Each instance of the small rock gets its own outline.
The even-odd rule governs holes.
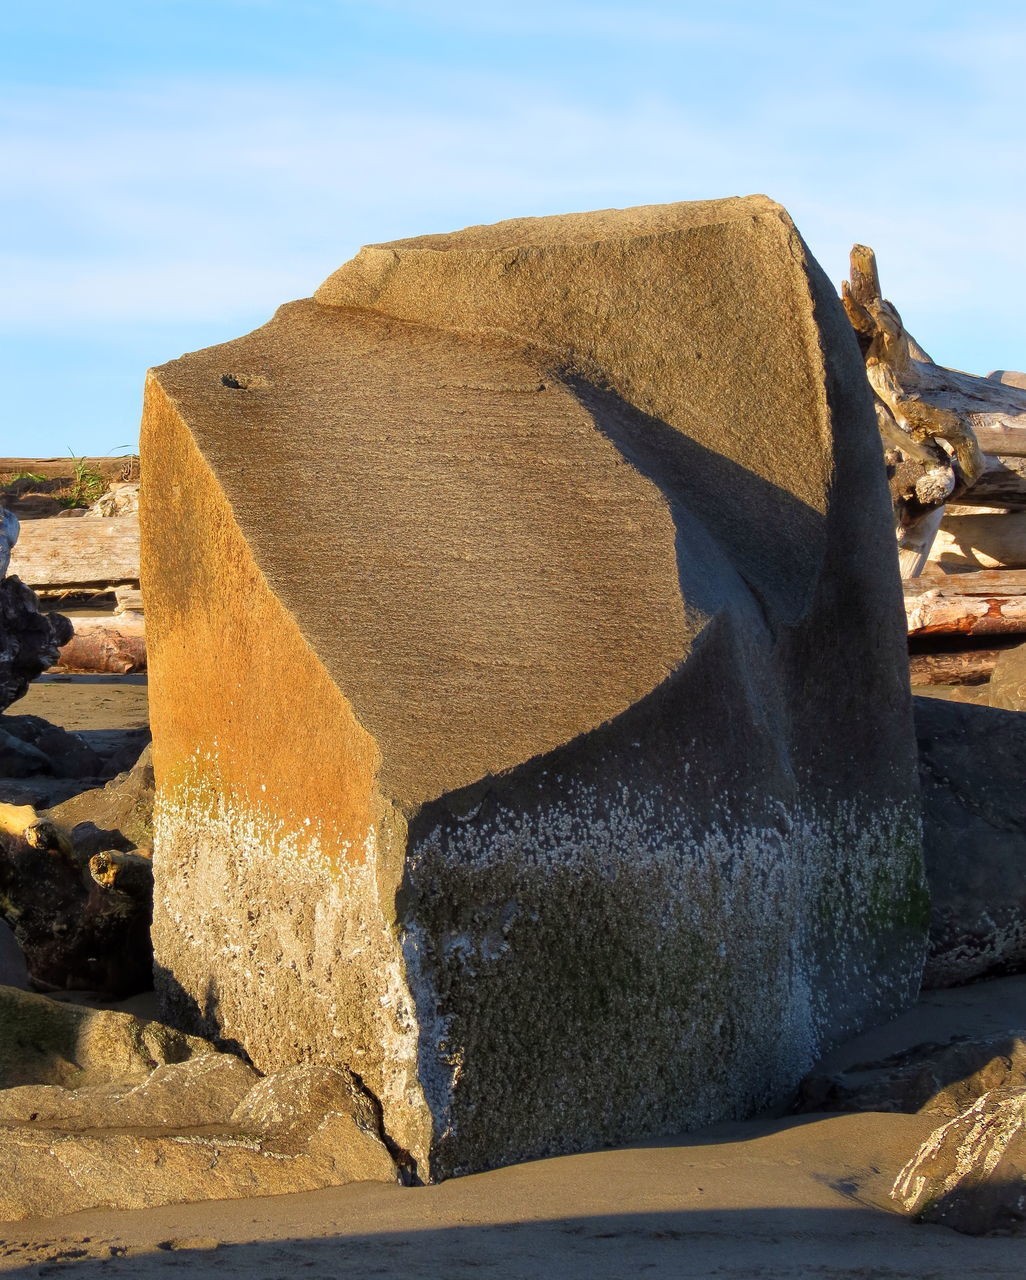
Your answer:
[[[139,482],[123,482],[111,485],[107,492],[89,507],[89,514],[94,516],[115,517],[137,513],[139,509],[139,498],[140,486]]]
[[[231,1120],[240,1132],[272,1134],[280,1143],[287,1145],[298,1137],[305,1139],[311,1134],[311,1116],[316,1116],[318,1124],[326,1114],[337,1112],[352,1116],[356,1123],[367,1132],[377,1134],[378,1118],[371,1102],[348,1069],[322,1064],[299,1064],[276,1072],[260,1081],[240,1104]]]
[[[1017,711],[1026,710],[1026,645],[1018,645],[1001,653],[996,664],[989,683],[985,686],[988,704],[996,708]]]
[[[890,1195],[903,1211],[923,1221],[944,1225],[966,1234],[1021,1234],[1026,1228],[1026,1088],[1003,1088],[986,1092],[965,1111],[934,1132],[899,1174]]]

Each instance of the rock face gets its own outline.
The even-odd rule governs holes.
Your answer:
[[[124,771],[101,787],[81,792],[49,810],[47,817],[70,831],[76,851],[87,856],[112,849],[124,852],[142,848],[149,850],[152,844],[152,824],[154,781],[150,747],[147,745],[131,769]]]
[[[930,944],[923,985],[934,987],[955,986],[989,975],[1022,971],[1026,964],[1026,800],[1022,784],[1026,774],[1026,718],[1009,711],[966,705],[929,698],[914,699],[922,791],[924,849],[931,900]]]
[[[784,1098],[826,1045],[903,1006],[918,988],[926,920],[903,617],[876,426],[857,345],[833,291],[780,206],[758,197],[513,222],[368,249],[253,335],[164,365],[148,377],[143,434],[143,578],[151,652],[156,778],[154,948],[166,1017],[239,1042],[265,1072],[309,1057],[349,1065],[381,1103],[386,1130],[428,1179],[710,1122]]]
[[[798,1111],[863,1111],[918,1112],[956,1117],[985,1092],[995,1089],[1026,1085],[1026,1040],[1023,1032],[1009,1031],[979,1038],[958,1037],[945,1044],[922,1044],[877,1061],[857,1064],[846,1070],[835,1074],[812,1074],[801,1083]]]
[[[969,1234],[1020,1234],[1026,1227],[1026,1088],[989,1090],[961,1115],[933,1133],[898,1176],[892,1194],[899,1207],[923,1221],[938,1223]]]
[[[0,1049],[0,1219],[69,1213],[92,1207],[135,1208],[193,1200],[222,1199],[316,1189],[357,1180],[398,1180],[398,1167],[381,1140],[377,1109],[350,1073],[329,1066],[299,1065],[263,1079],[240,1059],[162,1025],[115,1012],[60,1005],[48,999],[0,988],[0,1008],[4,1029]]]

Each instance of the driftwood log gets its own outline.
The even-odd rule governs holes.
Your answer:
[[[1026,431],[1005,431],[997,443],[987,439],[987,433],[979,433],[987,443],[981,446],[984,452],[985,470],[973,487],[958,498],[958,505],[962,507],[977,506],[1012,511],[1026,511],[1026,451],[1020,459],[1018,451],[1026,448]],[[991,455],[988,450],[999,447],[1009,450],[1000,456]]]
[[[73,478],[79,468],[112,480],[137,480],[139,476],[139,458],[133,454],[117,457],[82,457],[28,458],[0,457],[0,476],[37,475],[47,478]]]
[[[894,505],[902,578],[911,578],[923,573],[948,500],[963,500],[987,469],[976,433],[982,429],[997,437],[1009,428],[1026,427],[1026,390],[994,379],[976,377],[936,365],[906,330],[897,309],[882,296],[874,251],[859,244],[851,250],[851,279],[842,285],[842,298],[866,360],[867,375],[874,392],[878,423],[883,439]],[[1001,448],[1002,440],[987,440],[990,447]]]
[[[967,570],[1000,569],[1026,569],[1026,511],[1008,511],[995,508],[958,507],[947,509],[929,558],[947,573],[960,573]]]
[[[989,681],[999,658],[1008,649],[988,648],[978,648],[953,652],[913,653],[909,659],[911,681],[913,686],[934,685],[952,685],[971,686],[984,684]]]
[[[133,612],[112,615],[74,616],[70,619],[74,628],[72,636],[60,649],[54,669],[65,672],[126,674],[145,671],[147,667],[145,639],[145,626],[142,614]]]
[[[944,635],[1008,635],[1026,632],[1026,570],[986,570],[977,572],[952,574],[948,576],[909,579],[903,584],[909,636]]]
[[[71,589],[137,583],[139,578],[140,540],[138,515],[127,515],[118,518],[82,517],[73,520],[57,517],[23,521],[19,539],[12,552],[9,572],[34,589],[53,588]]]
[[[126,584],[115,588],[116,607],[115,612],[120,615],[130,611],[140,613],[144,610],[141,590],[139,586],[134,584],[130,585]]]

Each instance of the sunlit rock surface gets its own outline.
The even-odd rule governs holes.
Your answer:
[[[833,291],[781,207],[758,197],[519,221],[370,248],[254,334],[155,369],[146,386],[142,514],[156,778],[154,942],[165,1015],[193,1030],[239,1042],[262,1071],[311,1058],[347,1065],[381,1104],[386,1132],[426,1179],[708,1123],[783,1099],[826,1046],[901,1007],[918,988],[926,920],[902,605],[876,426],[857,345]]]

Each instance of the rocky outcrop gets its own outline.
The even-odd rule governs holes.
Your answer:
[[[152,814],[153,776],[147,749],[136,766],[101,788],[85,791],[48,812],[38,813],[29,806],[0,806],[0,914],[11,927],[34,981],[46,988],[101,991],[120,998],[152,987],[152,948],[149,931],[152,913],[152,869],[150,841]]]
[[[162,1025],[115,1012],[86,1009],[0,988],[0,1011],[5,1033],[0,1042],[0,1219],[69,1213],[92,1207],[135,1208],[193,1200],[224,1199],[316,1189],[358,1180],[398,1180],[399,1169],[381,1140],[377,1109],[350,1073],[326,1066],[297,1066],[263,1079],[241,1059]]]
[[[0,1091],[24,1085],[52,1085],[73,1089],[125,1082],[141,1083],[157,1066],[183,1062],[212,1049],[207,1042],[154,1021],[147,1021],[119,1011],[92,1008],[56,1001],[44,996],[0,986],[0,1025],[4,1028],[0,1041]]]
[[[933,1133],[899,1174],[891,1195],[900,1209],[926,1222],[932,1222],[974,1235],[1022,1233],[1026,1228],[1026,1088],[1002,1088],[986,1092],[963,1113]]]
[[[148,852],[152,845],[152,830],[154,783],[151,750],[147,745],[133,766],[100,787],[81,792],[49,810],[46,817],[69,831],[76,851],[86,857],[109,850],[124,852],[142,849]]]
[[[1026,965],[1026,802],[1022,784],[1026,773],[1026,719],[1009,711],[960,704],[929,698],[915,698],[915,716],[920,755],[924,849],[931,900],[930,942],[924,984],[930,987],[954,986],[986,976],[1021,971]]]
[[[783,1099],[826,1046],[902,1006],[918,988],[926,920],[902,609],[875,420],[856,341],[832,289],[780,206],[758,197],[514,222],[365,249],[307,300],[284,306],[263,330],[153,370],[146,387],[142,521],[156,783],[154,941],[163,1009],[183,1026],[238,1041],[265,1072],[308,1058],[347,1063],[381,1102],[386,1129],[426,1179],[708,1123]]]
[[[844,1111],[920,1112],[955,1117],[986,1092],[993,1089],[1026,1086],[1026,1033],[1011,1031],[980,1037],[958,1037],[944,1044],[923,1043],[876,1061],[854,1064],[841,1072],[809,1074],[799,1089],[799,1112]]]

